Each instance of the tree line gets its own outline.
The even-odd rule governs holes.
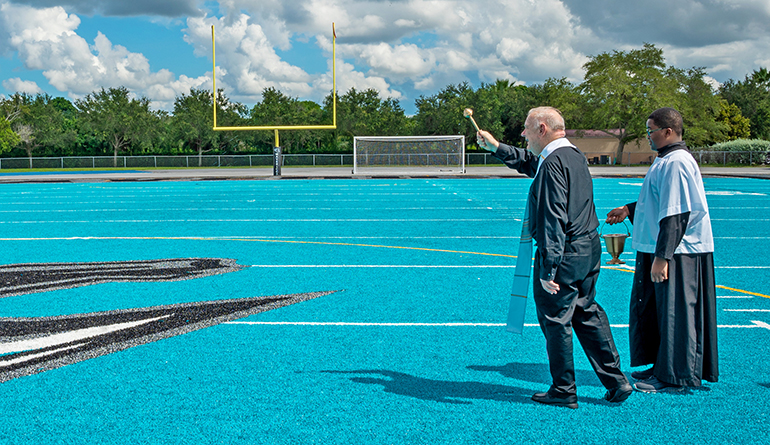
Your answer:
[[[569,128],[604,131],[618,140],[617,157],[621,158],[625,144],[645,136],[645,119],[653,109],[665,106],[677,108],[684,116],[686,131],[685,138],[690,146],[701,147],[742,138],[770,139],[770,73],[765,67],[746,75],[744,80],[728,80],[716,91],[706,80],[704,68],[682,69],[666,65],[662,49],[646,43],[641,49],[607,52],[591,57],[584,67],[584,82],[577,84],[556,77],[531,86],[516,85],[502,79],[475,89],[467,83],[447,86],[434,95],[419,97],[415,102],[417,113],[408,117],[398,101],[392,98],[382,99],[374,89],[360,91],[353,88],[337,98],[337,130],[281,130],[280,143],[285,153],[350,153],[354,136],[463,135],[471,142],[475,141],[474,130],[461,113],[471,107],[480,126],[512,144],[519,144],[527,111],[534,106],[549,105],[561,109]],[[163,155],[272,153],[274,134],[268,131],[213,131],[213,92],[196,88],[176,98],[172,111],[153,111],[149,99],[135,96],[125,87],[100,89],[76,101],[44,94],[33,95],[18,93],[0,100],[0,154],[13,157],[54,156]],[[217,91],[217,126],[327,125],[333,121],[333,97],[331,93],[319,104],[290,97],[273,88],[263,90],[262,100],[251,108],[231,100],[221,91]]]

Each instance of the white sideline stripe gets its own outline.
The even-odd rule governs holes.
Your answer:
[[[724,311],[731,312],[770,312],[770,309],[723,309]]]
[[[252,265],[246,267],[267,268],[515,268],[515,265],[278,265],[268,264],[266,265]]]
[[[233,321],[224,323],[226,324],[261,325],[285,325],[308,326],[367,326],[390,327],[502,327],[507,325],[503,323],[385,323],[363,322],[251,322]],[[532,327],[540,325],[534,324],[524,324],[526,326]]]
[[[489,239],[493,240],[508,239],[518,240],[520,236],[417,236],[413,237],[397,236],[316,236],[312,237],[296,236],[277,236],[273,235],[257,236],[247,236],[236,235],[232,236],[197,236],[165,237],[177,240],[182,240],[186,239],[197,240],[203,239],[210,240],[305,240],[356,240],[379,239],[395,239],[399,240],[408,239]],[[149,237],[90,237],[42,237],[36,238],[30,237],[8,238],[1,238],[7,241],[40,241],[63,240],[145,240]],[[624,252],[623,256],[629,256],[633,254]],[[151,238],[163,239],[164,237],[153,237]]]
[[[715,298],[720,299],[751,299],[754,297],[750,296],[718,296]]]
[[[283,219],[273,218],[271,219],[153,219],[131,220],[73,220],[69,221],[65,220],[37,221],[0,221],[0,224],[70,224],[77,223],[84,224],[107,223],[154,223],[205,222],[209,223],[218,222],[510,222],[510,219],[499,218],[495,219],[485,218],[449,219],[444,218],[416,219],[342,219],[336,218],[324,219],[318,218],[296,219]]]
[[[230,321],[222,324],[259,326],[257,325],[270,326],[349,326],[372,327],[503,327],[507,325],[503,323],[385,323],[363,322],[282,322],[278,321],[274,322],[260,322]],[[770,324],[759,321],[752,320],[753,325],[718,325],[718,328],[762,328],[770,330]],[[628,328],[628,324],[611,324],[611,328]],[[524,327],[539,327],[538,324],[526,323]]]
[[[744,222],[757,221],[770,221],[770,219],[762,218],[744,218],[736,219],[716,218],[712,218],[711,221],[727,221],[731,222],[738,221]]]
[[[351,265],[296,265],[288,265],[262,264],[260,265],[251,265],[245,267],[266,268],[515,268],[515,265]],[[728,266],[722,267],[718,266],[714,269],[722,269],[726,268],[733,269],[770,269],[770,266]],[[600,266],[604,269],[623,269],[633,271],[634,268],[622,265],[616,266]],[[731,297],[734,298],[747,298],[745,297]]]

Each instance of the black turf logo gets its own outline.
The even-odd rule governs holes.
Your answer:
[[[176,304],[152,307],[49,317],[19,318],[0,318],[0,382],[47,371],[71,364],[205,328],[326,295],[333,292],[308,293]],[[33,264],[0,266],[0,298],[114,281],[172,281],[189,279],[241,270],[234,260],[220,259],[172,259],[163,260],[113,263],[71,263]]]
[[[185,280],[238,271],[245,267],[236,264],[236,260],[215,258],[182,258],[139,261],[79,263],[51,263],[0,265],[0,298],[55,290],[72,288],[110,282],[141,282]]]

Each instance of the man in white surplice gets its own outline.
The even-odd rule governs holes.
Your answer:
[[[714,247],[711,225],[703,183],[698,166],[683,140],[683,119],[679,112],[671,108],[661,108],[652,113],[647,120],[648,140],[658,155],[646,175],[638,201],[615,209],[608,213],[606,223],[615,224],[629,217],[633,224],[633,247],[637,254],[630,306],[629,335],[631,350],[631,366],[653,365],[648,370],[632,372],[632,377],[640,381],[633,386],[639,391],[652,393],[677,391],[685,387],[700,386],[702,380],[717,382],[718,376],[716,302],[713,257]]]

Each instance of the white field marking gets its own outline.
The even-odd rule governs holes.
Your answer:
[[[224,324],[255,326],[346,326],[369,327],[506,327],[505,323],[401,323],[386,323],[364,322],[284,322],[278,321],[270,322],[268,321],[262,322],[232,321],[223,323]],[[752,320],[753,325],[718,325],[717,328],[764,328],[770,330],[770,324]],[[628,324],[611,324],[611,328],[629,328]],[[525,323],[524,327],[539,327],[539,324]]]
[[[84,224],[107,223],[116,223],[120,224],[131,223],[181,223],[185,222],[204,223],[233,222],[247,222],[251,223],[258,222],[328,222],[478,222],[510,222],[510,219],[496,218],[478,218],[456,219],[434,218],[402,219],[341,219],[337,218],[323,219],[319,218],[307,219],[284,219],[275,218],[271,219],[177,219],[111,220],[72,220],[30,221],[0,221],[0,224],[70,224],[77,223]]]
[[[233,321],[224,323],[225,324],[258,325],[279,325],[302,326],[365,326],[388,327],[502,327],[507,325],[500,323],[384,323],[362,322],[255,322]],[[525,324],[525,326],[531,327],[540,326],[536,324]]]
[[[754,297],[747,295],[745,296],[718,296],[715,298],[720,299],[751,299]]]
[[[313,207],[299,208],[295,207],[287,208],[265,207],[195,208],[191,207],[189,208],[141,208],[133,209],[123,208],[107,209],[103,208],[99,209],[34,209],[0,210],[0,213],[90,213],[125,212],[170,212],[199,211],[214,211],[218,212],[223,211],[336,211],[340,210],[365,211],[443,211],[468,210],[489,210],[493,207],[392,207],[388,208],[382,207],[377,208],[373,207],[348,207],[344,208],[322,207]],[[498,208],[498,210],[515,210],[506,208]]]
[[[730,312],[770,312],[770,309],[723,309],[723,311]]]
[[[706,191],[705,193],[706,195],[725,196],[736,196],[740,195],[753,196],[767,196],[767,194],[761,193],[752,192],[730,191]]]
[[[0,343],[0,354],[6,354],[44,348],[68,343],[83,340],[105,334],[146,324],[161,319],[170,317],[172,315],[167,315],[133,322],[119,323],[110,325],[93,327],[41,337],[25,340],[4,343]]]
[[[640,186],[644,185],[642,184],[644,183],[634,183],[620,182],[617,184],[622,185]]]
[[[145,240],[149,239],[162,240],[166,239],[171,240],[220,240],[224,241],[233,240],[346,240],[389,239],[403,240],[401,239],[469,239],[473,240],[478,239],[512,239],[517,240],[521,237],[515,236],[417,236],[413,237],[397,236],[320,236],[313,237],[297,236],[281,236],[267,235],[265,236],[210,236],[166,237],[54,237],[30,237],[8,238],[0,238],[0,240],[7,241],[51,241],[74,240]]]
[[[515,265],[359,265],[305,265],[285,265],[266,264],[262,265],[256,265],[244,266],[244,267],[267,268],[515,268]]]
[[[729,221],[727,222],[741,221],[748,222],[759,221],[763,222],[770,221],[770,219],[764,218],[758,218],[760,219],[752,218],[738,218],[734,219],[722,218],[712,218],[711,221]]]
[[[763,210],[770,209],[770,207],[765,206],[737,207],[733,206],[727,207],[709,206],[709,211],[718,210]]]

